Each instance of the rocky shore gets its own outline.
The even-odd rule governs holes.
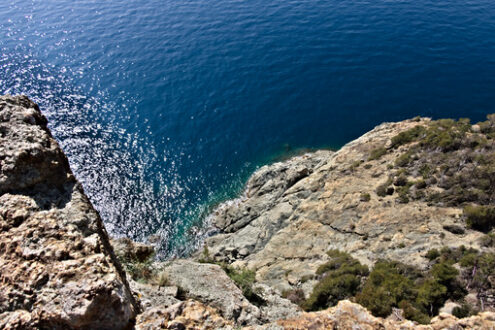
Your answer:
[[[421,118],[383,124],[337,151],[318,151],[260,168],[249,180],[242,196],[219,206],[206,220],[217,234],[206,239],[204,248],[187,260],[153,261],[153,248],[125,239],[110,240],[99,216],[70,170],[67,159],[50,133],[39,107],[24,96],[2,96],[0,105],[0,329],[236,329],[351,329],[495,329],[495,271],[491,257],[495,253],[491,207],[493,199],[493,136],[495,120],[473,125],[462,122],[439,122]],[[373,281],[381,266],[391,270],[396,288],[406,282],[415,288],[405,294],[390,291],[386,296],[405,296],[396,301],[384,300],[391,312],[370,304],[366,292],[388,290]],[[329,279],[345,278],[346,290],[335,291],[336,286],[325,286]],[[381,282],[388,283],[388,274]]]

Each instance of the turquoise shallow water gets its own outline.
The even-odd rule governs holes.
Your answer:
[[[0,2],[0,93],[27,94],[39,103],[50,121],[50,128],[68,155],[71,165],[112,234],[141,239],[158,232],[161,236],[164,255],[183,253],[191,246],[202,214],[214,203],[238,193],[249,174],[257,167],[291,150],[308,147],[338,147],[384,121],[394,121],[418,115],[438,117],[468,117],[479,120],[495,109],[495,3],[486,0],[308,1],[202,1],[139,0],[133,1],[8,0]]]

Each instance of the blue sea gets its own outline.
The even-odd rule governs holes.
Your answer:
[[[447,117],[469,117],[476,121],[495,111],[495,2],[491,0],[325,0],[78,0],[2,0],[0,4],[0,94],[26,94],[41,105],[54,135],[68,156],[71,166],[112,235],[144,240],[151,234],[161,238],[160,256],[187,254],[202,232],[202,220],[214,204],[239,194],[247,178],[257,167],[307,148],[337,148],[384,121],[395,121],[416,116]]]

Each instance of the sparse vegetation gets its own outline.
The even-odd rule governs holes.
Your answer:
[[[165,272],[161,272],[153,278],[152,283],[160,287],[169,286],[170,284],[167,274]]]
[[[395,172],[390,173],[390,177],[395,178],[395,190],[388,182],[375,189],[378,196],[383,197],[397,193],[397,202],[404,203],[414,200],[426,201],[429,205],[448,206],[464,206],[475,203],[486,208],[477,210],[468,209],[469,216],[467,220],[471,228],[487,232],[494,226],[494,213],[492,204],[495,199],[495,114],[487,116],[487,121],[477,124],[480,128],[472,129],[469,119],[444,119],[428,122],[423,122],[412,128],[398,134],[391,139],[391,148],[403,151],[395,160]],[[407,188],[399,188],[405,186],[405,177],[415,178],[415,183]]]
[[[430,270],[424,271],[395,261],[383,260],[376,262],[371,272],[348,254],[337,250],[329,251],[330,260],[318,268],[316,274],[319,280],[308,300],[301,302],[302,292],[297,290],[287,291],[284,295],[294,301],[298,301],[305,310],[319,310],[335,305],[340,299],[352,299],[364,306],[376,316],[387,317],[391,313],[393,308],[401,308],[406,318],[424,324],[429,322],[431,317],[437,315],[440,308],[449,300],[458,302],[462,306],[455,310],[456,315],[464,317],[476,312],[476,308],[466,305],[464,298],[468,292],[466,288],[477,291],[478,298],[482,300],[494,294],[493,279],[495,275],[495,253],[481,253],[475,249],[462,246],[457,248],[430,249],[425,256],[430,260]]]
[[[298,288],[298,289],[291,290],[287,290],[283,292],[282,293],[282,297],[283,297],[289,300],[293,303],[299,305],[300,305],[304,302],[305,298],[303,290]]]
[[[375,192],[380,197],[384,197],[388,195],[392,195],[394,191],[394,188],[389,186],[391,185],[393,181],[392,178],[388,178],[386,182],[379,186],[377,188]]]
[[[495,247],[495,233],[492,232],[485,235],[481,240],[481,244],[486,247]]]
[[[366,202],[370,201],[371,197],[369,193],[361,193],[360,197],[360,201],[365,202]]]
[[[396,136],[392,138],[392,145],[391,143],[392,148],[396,148],[400,146],[417,140],[426,133],[426,129],[424,126],[418,125],[406,131],[400,133]]]
[[[254,290],[253,286],[255,282],[255,278],[256,274],[254,270],[246,269],[239,269],[225,263],[216,261],[215,259],[211,257],[208,249],[206,245],[205,245],[201,256],[198,261],[201,263],[210,263],[219,265],[232,280],[236,285],[242,291],[244,296],[252,303],[258,306],[266,304],[265,300]]]
[[[380,158],[387,153],[387,149],[383,147],[379,147],[372,150],[368,159],[369,161],[376,160]]]
[[[154,254],[151,255],[144,259],[145,260],[140,260],[136,258],[132,258],[128,256],[117,255],[120,262],[123,266],[126,272],[130,275],[132,279],[138,282],[146,283],[152,281],[156,275],[152,265],[154,257]]]

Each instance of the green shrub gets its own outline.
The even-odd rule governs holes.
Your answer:
[[[459,273],[457,269],[452,266],[449,262],[442,262],[437,264],[436,264],[432,267],[431,272],[436,281],[446,286],[450,286],[450,283],[455,280]]]
[[[403,314],[406,319],[410,320],[415,321],[421,324],[426,324],[430,323],[430,317],[426,314],[422,312],[412,304],[409,302],[404,300],[399,303],[399,308],[403,310]]]
[[[495,233],[492,232],[492,233],[487,234],[483,237],[481,239],[481,244],[486,247],[495,247]]]
[[[361,282],[361,278],[367,275],[369,271],[367,266],[361,264],[355,259],[347,253],[336,250],[332,250],[327,253],[331,259],[326,263],[322,265],[318,268],[316,273],[321,277],[320,281],[316,284],[311,294],[308,298],[302,305],[305,310],[310,311],[323,309],[334,305],[340,300],[352,297],[358,292]]]
[[[370,201],[371,197],[369,193],[361,193],[360,197],[360,201],[366,202]]]
[[[389,187],[392,183],[393,182],[392,178],[388,178],[386,182],[381,185],[377,187],[375,191],[377,195],[381,197],[386,197],[384,196],[389,195],[393,194],[394,190],[393,188],[391,187]],[[389,188],[392,188],[392,189],[391,192]]]
[[[417,294],[416,302],[422,311],[423,312],[433,316],[437,314],[439,309],[444,303],[448,297],[447,292],[447,287],[441,284],[434,279],[430,278],[423,282],[421,286],[419,286]]]
[[[349,168],[350,171],[355,171],[363,162],[363,160],[357,160],[359,161],[354,161]]]
[[[426,129],[424,126],[423,126],[418,125],[406,131],[402,132],[395,136],[391,139],[391,147],[396,148],[400,146],[414,141],[420,138],[425,133]]]
[[[467,293],[466,289],[462,285],[457,279],[459,272],[456,268],[452,266],[453,261],[444,261],[434,265],[431,270],[430,273],[433,277],[435,281],[442,285],[446,287],[448,292],[447,297],[455,300],[464,297]]]
[[[422,146],[429,149],[435,149],[439,148],[443,151],[451,151],[456,150],[462,146],[462,142],[470,126],[469,121],[464,120],[460,120],[457,122],[451,119],[441,119],[436,121],[431,122],[425,136],[421,142]]]
[[[342,274],[334,278],[332,275],[325,276],[313,289],[313,291],[310,296],[303,305],[303,308],[308,311],[324,309],[334,305],[339,301],[354,296],[356,292],[357,292],[361,282],[360,277],[354,274]]]
[[[394,182],[394,185],[397,186],[404,186],[408,183],[407,176],[405,174],[401,174],[397,176]]]
[[[152,264],[151,259],[150,261],[140,262],[125,262],[121,263],[124,265],[126,271],[131,275],[132,279],[136,281],[145,283],[149,281],[149,280],[153,278],[154,272],[152,268]]]
[[[427,187],[427,185],[425,181],[423,180],[418,180],[414,185],[416,189],[423,189]]]
[[[465,267],[467,276],[470,282],[471,288],[477,289],[481,291],[491,290],[495,289],[492,282],[491,278],[495,277],[495,253],[485,253],[477,254],[471,253],[462,258],[460,263],[462,267]]]
[[[376,160],[380,158],[387,153],[387,149],[383,147],[379,147],[372,150],[368,159],[369,161],[374,160]]]
[[[263,298],[256,293],[253,288],[253,285],[255,281],[256,272],[254,270],[246,269],[238,269],[233,267],[229,265],[222,264],[222,267],[226,273],[239,288],[243,293],[244,296],[252,303],[259,306],[266,304]]]
[[[491,206],[479,206],[469,205],[464,208],[464,213],[468,227],[485,232],[490,231],[495,225],[495,207]]]
[[[397,157],[395,161],[395,165],[398,167],[404,167],[408,165],[412,160],[412,156],[413,154],[412,150],[410,150]]]
[[[427,253],[425,257],[430,260],[434,260],[438,258],[440,256],[440,252],[436,249],[430,249]]]
[[[384,261],[378,261],[375,265],[366,282],[361,293],[356,296],[356,301],[370,310],[376,316],[386,317],[391,313],[393,307],[398,307],[399,302],[413,298],[414,294],[412,290],[413,284],[409,278],[399,273],[396,263]]]
[[[452,316],[453,315],[458,318],[464,318],[469,316],[472,315],[472,311],[473,313],[471,306],[465,303],[464,302],[461,306],[457,306],[453,308],[452,312]]]

